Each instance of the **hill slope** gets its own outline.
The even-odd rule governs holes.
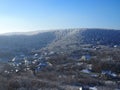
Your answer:
[[[75,49],[76,47],[76,50],[79,46],[88,44],[97,45],[120,45],[120,32],[119,30],[103,29],[72,29],[70,30],[57,31],[56,30],[55,35],[57,35],[57,37],[47,48],[51,50],[56,49],[64,49],[62,50]]]
[[[33,35],[24,35],[20,34],[16,35],[1,35],[0,38],[0,59],[3,60],[8,60],[14,57],[14,56],[23,55],[27,55],[32,51],[30,50],[39,49],[43,47],[44,47],[50,43],[54,40],[55,36],[53,32],[44,32],[42,33],[37,33]]]

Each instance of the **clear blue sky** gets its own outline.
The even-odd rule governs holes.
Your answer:
[[[0,33],[11,32],[29,31],[40,30],[53,29],[72,28],[107,28],[120,29],[120,0],[0,0]]]

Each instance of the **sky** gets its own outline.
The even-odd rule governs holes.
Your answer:
[[[77,28],[105,28],[116,29],[120,29],[120,0],[0,0],[0,33],[15,32],[25,32],[39,30],[47,30],[58,29]]]

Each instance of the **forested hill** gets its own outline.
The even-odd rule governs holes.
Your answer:
[[[73,49],[76,48],[81,45],[89,44],[96,45],[120,45],[120,30],[106,29],[89,29],[82,28],[84,29],[79,28],[81,29],[69,29],[59,30],[55,30],[44,32],[36,32],[20,33],[6,34],[0,35],[0,56],[1,58],[5,57],[6,58],[21,54],[26,54],[30,52],[32,50],[38,50],[44,47],[50,50],[54,50],[59,49],[60,51],[62,47],[63,50],[69,49]]]

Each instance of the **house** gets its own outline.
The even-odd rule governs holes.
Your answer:
[[[119,46],[117,45],[112,46],[115,48],[116,48]]]
[[[118,75],[116,74],[115,73],[111,71],[106,71],[108,70],[104,71],[103,69],[102,74],[107,74],[112,76],[115,77]]]
[[[9,74],[10,72],[6,70],[5,69],[4,73]]]
[[[33,59],[32,64],[36,64],[38,61],[39,60],[34,60]]]
[[[87,68],[86,66],[87,69],[92,70],[92,64],[87,64]]]
[[[40,71],[47,66],[49,65],[45,62],[42,62],[38,64],[35,70],[36,73]]]
[[[50,51],[48,55],[52,55],[56,52],[52,51],[51,52]]]
[[[37,52],[35,55],[34,53],[34,57],[37,57],[38,56]]]
[[[95,87],[89,87],[89,90],[99,90]]]
[[[48,66],[52,67],[53,65],[49,62],[47,62]]]
[[[96,78],[100,77],[99,76],[98,74],[91,74],[91,77]]]
[[[16,59],[16,58],[15,56],[12,60],[13,63]]]
[[[117,78],[117,74],[115,74],[115,73],[111,71],[103,70],[101,74],[101,75],[106,77],[108,79],[113,79]]]
[[[79,59],[85,61],[87,60],[90,60],[91,57],[88,53],[87,55],[84,55]]]
[[[35,59],[39,57],[40,56],[36,53],[35,55],[34,53],[33,59]]]
[[[29,62],[26,58],[24,61],[26,67],[27,66],[28,67],[29,66]]]
[[[85,73],[89,73],[87,74],[91,73],[91,71],[87,69],[83,69],[82,71],[81,69],[81,72]]]

